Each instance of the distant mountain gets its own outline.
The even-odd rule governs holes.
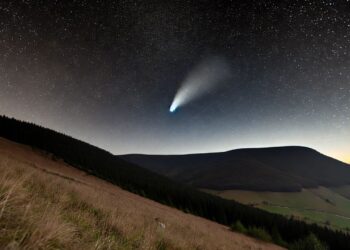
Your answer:
[[[286,147],[240,149],[219,153],[198,154],[186,155],[125,155],[120,157],[125,160],[181,182],[189,184],[198,188],[204,188],[220,190],[237,189],[263,191],[298,191],[302,188],[316,187],[320,185],[325,186],[338,186],[350,184],[350,165],[344,163],[324,155],[312,149],[305,147],[289,146]]]

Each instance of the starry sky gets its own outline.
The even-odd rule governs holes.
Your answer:
[[[208,0],[139,1],[133,0],[107,1],[14,0],[0,2],[0,114],[36,123],[65,133],[103,148],[115,154],[137,153],[174,154],[200,152],[213,152],[245,147],[259,147],[289,145],[299,145],[311,147],[350,164],[350,1],[313,0],[219,1]],[[197,66],[213,57],[222,59],[230,70],[230,77],[222,79],[218,87],[208,89],[204,95],[191,101],[173,113],[169,113],[169,107],[182,83]]]

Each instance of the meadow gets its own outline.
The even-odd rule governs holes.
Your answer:
[[[223,191],[205,190],[210,193],[217,195],[226,199],[231,199],[246,204],[263,209],[267,211],[306,221],[310,223],[316,223],[320,225],[330,227],[336,230],[350,231],[350,186],[342,186],[344,187],[331,188],[321,187],[308,189],[304,189],[300,192],[261,192],[237,190],[227,190]]]
[[[283,249],[279,247],[232,231],[227,227],[205,219],[185,213],[123,190],[109,183],[71,167],[62,161],[47,153],[2,139],[0,139],[0,249],[7,249],[160,249]]]

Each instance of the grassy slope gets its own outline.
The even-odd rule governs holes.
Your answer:
[[[350,199],[350,185],[345,186],[332,188],[333,191],[349,199]]]
[[[350,187],[348,186],[338,188],[329,188],[321,187],[313,189],[304,189],[300,192],[258,192],[250,191],[232,190],[220,191],[206,190],[209,192],[220,196],[227,199],[233,199],[246,204],[250,204],[268,211],[288,216],[294,215],[292,216],[311,222],[315,222],[321,225],[330,224],[330,226],[336,229],[345,229],[350,228]]]
[[[240,234],[231,232],[224,226],[168,207],[125,191],[102,180],[86,174],[59,161],[50,159],[47,154],[34,150],[29,147],[13,143],[6,140],[0,139],[0,249],[9,246],[13,248],[40,249],[182,249],[282,249],[277,246],[259,241]]]

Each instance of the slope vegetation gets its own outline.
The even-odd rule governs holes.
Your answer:
[[[0,248],[17,249],[160,249],[280,249],[283,248],[230,231],[225,226],[194,216],[160,204],[125,191],[104,181],[73,168],[52,156],[40,151],[2,139],[0,140]]]
[[[330,227],[336,230],[344,230],[349,232],[350,228],[350,199],[344,194],[344,190],[349,189],[349,186],[345,186],[336,188],[317,187],[319,188],[304,189],[300,192],[262,192],[239,190],[225,190],[221,191],[213,190],[205,190],[208,192],[224,198],[238,201],[242,203],[263,209],[271,212],[280,214],[297,219],[301,219],[310,223],[316,223],[320,225]]]

